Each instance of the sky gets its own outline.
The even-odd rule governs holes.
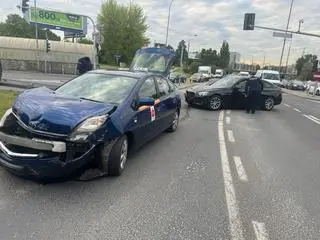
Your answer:
[[[249,12],[256,13],[256,25],[261,26],[285,29],[287,22],[291,0],[173,0],[171,11],[171,19],[170,23],[168,43],[176,48],[180,39],[190,43],[190,51],[198,51],[202,48],[211,48],[219,50],[224,39],[229,43],[230,51],[240,52],[242,62],[262,64],[265,55],[265,63],[279,65],[281,52],[283,44],[283,38],[277,38],[273,37],[273,31],[258,29],[251,31],[242,31],[243,25],[244,13]],[[152,42],[165,42],[166,31],[169,7],[171,0],[131,0],[144,8],[147,19],[148,28],[147,35]],[[305,19],[301,29],[303,31],[320,35],[320,7],[319,0],[294,0],[289,30],[297,31],[299,19]],[[104,0],[37,0],[38,7],[47,8],[71,12],[78,14],[88,15],[95,19]],[[292,41],[287,42],[283,63],[284,65],[287,58],[288,49],[291,43],[291,52],[289,60],[289,64],[294,63],[298,57],[305,53],[312,53],[320,56],[320,38],[311,37],[299,35],[294,35]],[[0,0],[0,21],[4,21],[7,14],[13,13],[22,14],[15,6],[21,4],[21,0]],[[129,4],[130,0],[118,0],[119,3]],[[92,29],[89,23],[89,33]],[[33,0],[29,1],[33,4]]]

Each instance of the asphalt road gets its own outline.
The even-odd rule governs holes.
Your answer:
[[[285,95],[284,104],[269,112],[258,111],[254,116],[238,110],[212,112],[201,109],[189,108],[184,102],[179,130],[174,133],[164,133],[131,156],[124,174],[117,178],[107,177],[88,182],[69,181],[62,183],[43,185],[15,177],[0,169],[0,239],[100,239],[230,239],[234,240],[251,239],[289,239],[320,239],[320,191],[319,187],[320,177],[319,151],[320,133],[320,123],[304,116],[319,116],[319,103],[307,101],[301,98]]]

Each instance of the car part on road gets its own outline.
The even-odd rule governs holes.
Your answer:
[[[209,109],[215,111],[216,111],[222,108],[222,100],[221,96],[217,95],[215,95],[211,97],[209,101]]]
[[[264,105],[264,109],[267,111],[271,111],[273,109],[275,102],[274,103],[274,98],[272,97],[267,97],[265,100]]]

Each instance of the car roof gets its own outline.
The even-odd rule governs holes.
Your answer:
[[[144,78],[149,76],[156,75],[155,73],[146,72],[142,72],[124,71],[110,71],[102,69],[97,69],[99,70],[94,70],[87,73],[105,74],[114,75],[115,75],[127,77],[138,78]]]

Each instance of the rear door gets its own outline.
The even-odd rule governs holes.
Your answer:
[[[178,102],[176,98],[174,89],[171,88],[166,79],[158,76],[155,77],[158,89],[160,102],[156,105],[156,111],[159,115],[160,119],[159,120],[161,127],[162,131],[168,128],[172,123],[173,117],[176,110],[178,106]]]

